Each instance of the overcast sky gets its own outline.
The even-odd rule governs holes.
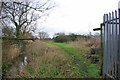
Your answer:
[[[42,27],[43,27],[45,28],[41,30],[44,31],[45,31],[49,33],[52,38],[52,36],[53,34],[58,32],[62,32],[69,33],[69,32],[81,34],[86,34],[90,32],[95,33],[91,30],[93,30],[93,28],[97,28],[100,27],[100,23],[104,22],[103,21],[103,15],[106,13],[112,12],[113,11],[118,10],[118,4],[119,0],[54,0],[57,4],[57,6],[51,11],[49,16],[47,17],[45,21],[42,25]],[[41,28],[41,25],[38,25],[38,29],[40,29]]]

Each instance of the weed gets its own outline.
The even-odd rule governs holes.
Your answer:
[[[28,65],[27,64],[27,69],[30,74],[33,75],[34,75],[34,68],[32,66]]]
[[[12,64],[13,63],[8,62],[8,63],[2,65],[2,74],[5,74],[9,69]]]

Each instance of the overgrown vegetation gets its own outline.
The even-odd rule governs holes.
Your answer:
[[[96,62],[96,60],[100,60],[100,55],[95,52],[94,54],[94,50],[92,50],[93,52],[92,54],[90,50],[95,48],[99,48],[100,44],[99,46],[96,39],[95,41],[95,38],[90,38],[87,42],[85,37],[81,38],[77,37],[76,40],[72,41],[71,38],[69,42],[68,40],[67,43],[61,43],[46,41],[48,42],[43,42],[39,40],[34,41],[36,42],[30,41],[30,42],[26,40],[25,42],[24,40],[24,45],[20,47],[21,46],[17,47],[12,45],[16,43],[15,41],[13,44],[13,40],[11,43],[5,43],[7,46],[4,45],[4,50],[3,48],[4,55],[3,60],[4,58],[4,62],[8,62],[7,61],[11,64],[4,63],[3,68],[3,70],[4,74],[8,72],[9,72],[9,68],[14,64],[10,61],[15,61],[15,57],[16,58],[20,55],[16,53],[21,53],[21,51],[26,54],[23,55],[28,57],[27,62],[28,60],[28,65],[26,66],[25,67],[22,73],[20,73],[15,77],[20,78],[100,78],[99,74],[100,72],[100,61]],[[10,54],[9,56],[5,54],[8,54],[8,50],[9,52]],[[6,57],[10,57],[6,60],[5,59]],[[10,46],[14,46],[13,47],[9,48],[9,46]],[[6,53],[6,51],[5,49],[8,49]],[[14,52],[11,52],[9,51],[13,51]],[[69,36],[69,37],[73,38],[70,36]],[[73,40],[75,38],[74,36]],[[12,79],[12,76],[11,77]]]
[[[75,64],[71,63],[70,59],[71,59],[67,53],[66,55],[66,52],[58,47],[53,45],[44,43],[43,45],[47,45],[47,47],[43,55],[41,57],[40,53],[41,54],[40,52],[35,53],[38,55],[36,56],[33,54],[34,53],[28,55],[30,60],[29,64],[26,67],[23,72],[23,73],[20,74],[19,77],[30,78],[71,78],[82,77],[78,71],[78,69],[73,66]],[[33,58],[35,59],[30,59],[30,57]],[[37,45],[36,42],[35,45]],[[33,57],[32,57],[33,55],[35,56]]]
[[[35,42],[34,45],[36,45],[36,48],[32,49],[33,46],[30,47],[30,45],[27,47],[29,47],[28,51],[32,53],[28,55],[29,57],[29,64],[25,67],[24,71],[17,77],[24,78],[86,78],[100,78],[99,74],[100,72],[100,68],[99,64],[95,64],[91,63],[91,60],[86,57],[89,55],[90,47],[87,47],[84,42],[85,41],[78,42],[80,41],[76,41],[68,43],[60,43],[50,42],[48,41],[44,43],[40,42],[42,45],[46,45],[48,46],[40,49],[44,49],[46,50],[42,50],[43,55],[41,55],[41,51],[40,53],[38,49],[39,49],[37,45],[38,45],[39,41]],[[81,43],[81,45],[77,44],[80,43]],[[33,45],[32,43],[31,45]],[[35,52],[36,51],[38,52]]]
[[[5,77],[7,72],[9,72],[10,68],[14,63],[20,63],[18,62],[17,62],[17,58],[21,56],[22,55],[24,55],[24,51],[26,50],[26,46],[25,48],[26,43],[24,41],[10,40],[3,40],[2,43],[2,73],[3,77]]]

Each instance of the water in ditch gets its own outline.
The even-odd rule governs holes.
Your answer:
[[[28,64],[27,60],[27,56],[22,55],[22,56],[17,57],[17,59],[16,60],[10,68],[8,72],[6,73],[6,77],[9,78],[16,78],[18,74],[19,74],[23,71],[24,67]]]

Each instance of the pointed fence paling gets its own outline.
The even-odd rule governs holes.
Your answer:
[[[104,14],[103,21],[103,25],[104,25],[102,29],[103,29],[102,32],[103,30],[102,34],[103,32],[103,76],[106,78],[118,78],[116,79],[120,78],[120,29],[119,31],[120,27],[119,29],[120,22],[119,24],[120,20],[120,19],[118,15],[119,15],[120,15],[120,14],[117,14],[117,13],[116,9],[114,13],[113,11],[111,15],[111,13],[107,14]],[[120,10],[118,10],[119,11],[120,13]]]

